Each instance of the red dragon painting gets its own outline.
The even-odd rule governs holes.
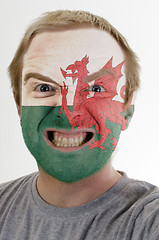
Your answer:
[[[62,76],[63,75],[67,82],[67,77],[72,77],[73,85],[77,79],[77,84],[75,93],[74,97],[73,108],[73,112],[69,110],[66,97],[68,92],[68,86],[64,83],[64,87],[61,87],[62,101],[62,105],[60,110],[60,114],[64,110],[65,113],[70,123],[72,130],[74,127],[85,128],[90,128],[94,125],[96,130],[101,136],[100,140],[95,141],[95,140],[89,143],[89,149],[97,148],[106,149],[102,145],[105,141],[107,139],[108,135],[112,133],[111,129],[106,127],[106,120],[108,119],[113,122],[121,125],[122,130],[126,129],[128,123],[121,113],[123,109],[124,103],[112,99],[117,95],[117,86],[119,79],[123,76],[121,72],[122,67],[124,62],[122,62],[115,67],[112,67],[112,63],[113,57],[108,61],[102,69],[107,69],[112,70],[113,74],[107,74],[99,78],[94,81],[94,85],[99,85],[103,87],[106,91],[98,92],[94,92],[93,97],[88,97],[90,85],[84,81],[84,77],[88,76],[89,72],[87,69],[87,65],[89,62],[89,58],[87,55],[80,61],[76,61],[72,64],[67,67],[65,72],[61,67]],[[125,84],[121,89],[120,95],[124,99]],[[113,142],[114,150],[117,144],[117,141],[115,137],[113,137]],[[69,73],[67,72],[69,69]]]

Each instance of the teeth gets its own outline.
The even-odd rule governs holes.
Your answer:
[[[55,141],[57,141],[57,136],[54,136]]]
[[[73,138],[73,137],[68,138],[60,136],[58,137],[55,133],[54,137],[53,144],[58,147],[75,147],[75,146],[77,147],[83,144],[84,140],[85,137],[81,135],[77,137]]]
[[[80,136],[80,140],[79,138],[80,144],[82,144],[83,140],[84,140],[82,136]]]
[[[69,140],[69,145],[71,146],[74,142],[73,138],[69,138],[68,142]]]
[[[67,144],[67,139],[65,138],[64,137],[62,141],[64,145]]]

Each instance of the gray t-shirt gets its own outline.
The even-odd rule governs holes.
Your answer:
[[[131,179],[124,174],[120,181],[108,191],[95,200],[78,207],[68,208],[60,208],[52,206],[43,201],[37,191],[36,186],[37,172],[30,175],[1,185],[0,186],[0,240],[84,240],[82,239],[91,240],[159,240],[159,189],[156,187],[148,183]]]

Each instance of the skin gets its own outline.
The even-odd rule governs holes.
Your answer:
[[[124,55],[120,47],[114,39],[110,35],[103,31],[92,28],[83,28],[79,29],[60,32],[46,32],[36,35],[32,41],[27,51],[24,56],[23,62],[22,79],[22,106],[50,106],[54,107],[62,105],[62,97],[60,89],[60,86],[64,86],[64,79],[61,73],[60,68],[66,69],[69,64],[83,58],[87,54],[92,60],[89,64],[88,70],[90,74],[97,72],[103,67],[108,60],[113,56],[113,63],[115,66],[123,61],[124,61]],[[70,207],[82,205],[98,197],[102,194],[110,189],[121,178],[121,174],[114,169],[110,160],[100,171],[89,177],[73,183],[68,183],[62,182],[49,175],[39,167],[39,176],[37,182],[37,188],[40,196],[47,202],[52,205],[59,207]],[[37,79],[36,77],[31,77],[26,79],[27,74],[31,73],[31,72],[40,74],[47,77],[52,80],[49,84],[52,88],[56,89],[56,95],[51,94],[51,90],[49,93],[42,93],[38,91],[38,85],[49,83],[45,81]],[[72,85],[72,79],[67,78],[67,83],[69,90],[67,96],[66,95],[68,105],[73,105],[73,97],[75,93],[76,84]],[[121,83],[125,83],[125,75],[121,79]],[[124,71],[124,65],[123,67],[123,73]]]

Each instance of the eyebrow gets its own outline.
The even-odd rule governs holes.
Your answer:
[[[100,70],[92,74],[88,75],[85,77],[84,77],[83,81],[85,82],[89,82],[97,79],[105,75],[112,75],[113,76],[114,75],[114,71],[111,69],[100,69]]]
[[[107,74],[108,75],[114,75],[114,71],[111,69],[100,69],[100,70],[92,74],[88,75],[85,77],[84,77],[83,81],[86,82],[90,82],[99,78]],[[56,84],[57,85],[60,87],[60,86],[57,82],[50,78],[41,74],[32,72],[31,73],[27,73],[24,78],[24,86],[30,78],[33,78],[47,82]]]
[[[33,78],[47,82],[56,84],[57,85],[60,87],[60,86],[57,82],[50,78],[41,74],[38,73],[34,73],[30,72],[32,73],[27,73],[24,78],[24,86],[30,78]]]

